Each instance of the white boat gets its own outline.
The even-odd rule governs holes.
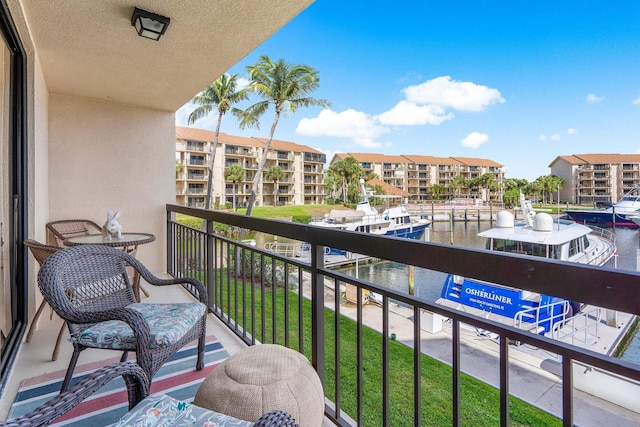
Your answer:
[[[615,263],[617,252],[613,233],[606,230],[570,221],[555,219],[547,213],[536,213],[521,193],[520,199],[525,220],[516,224],[512,212],[502,211],[498,213],[496,227],[477,234],[486,239],[486,248],[491,251],[514,253],[563,261],[595,265],[604,265],[610,262]],[[453,275],[448,275],[443,286],[439,303],[456,307],[463,306],[470,311],[476,310],[485,315],[495,316],[496,320],[510,320],[517,326],[539,333],[550,332],[556,324],[561,326],[569,318],[577,314],[582,308],[581,303],[551,296],[543,295],[514,288]]]
[[[640,212],[640,186],[637,185],[629,191],[617,202],[613,205],[603,209],[570,209],[565,212],[572,220],[579,222],[597,224],[605,226],[612,226],[637,228],[639,224],[629,218],[630,215],[638,215]]]
[[[640,209],[637,210],[627,215],[626,214],[626,219],[631,221],[635,224],[640,227]]]
[[[364,186],[364,180],[360,179],[362,199],[358,204],[355,210],[334,209],[320,218],[313,218],[309,224],[322,227],[366,233],[421,240],[423,239],[426,231],[430,224],[430,220],[418,218],[413,219],[404,205],[388,207],[381,213],[369,203],[369,196]],[[332,250],[332,253],[340,253],[340,250]]]

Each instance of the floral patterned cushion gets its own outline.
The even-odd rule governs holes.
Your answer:
[[[244,421],[219,413],[208,410],[173,398],[163,394],[153,394],[141,401],[137,406],[122,417],[118,422],[106,427],[145,426],[152,426],[157,427],[170,426],[174,426],[231,427],[245,427],[253,426],[252,422]]]
[[[181,339],[206,312],[206,306],[201,303],[162,304],[134,303],[126,307],[142,313],[150,328],[151,346],[156,348],[169,346]],[[71,337],[70,341],[89,347],[128,350],[135,350],[135,338],[132,330],[124,321],[113,320],[95,324],[81,333]]]

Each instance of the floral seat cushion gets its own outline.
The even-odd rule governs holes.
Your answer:
[[[135,303],[126,307],[140,312],[149,325],[150,331],[151,347],[157,348],[169,346],[180,340],[206,312],[206,306],[200,303],[159,304]],[[77,335],[71,337],[70,341],[78,343],[87,347],[127,350],[135,350],[135,338],[132,330],[124,321],[113,320],[99,323],[92,326]]]
[[[147,397],[143,400],[132,410],[127,413],[116,423],[107,427],[146,426],[152,426],[156,427],[169,426],[191,426],[214,427],[247,427],[255,425],[251,422],[245,421],[216,412],[205,409],[173,398],[163,394],[154,394]]]

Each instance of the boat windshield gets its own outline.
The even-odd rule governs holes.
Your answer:
[[[518,241],[506,239],[489,239],[487,243],[486,249],[502,252],[506,252],[553,259],[560,259],[561,254],[560,247],[553,245],[549,245]]]

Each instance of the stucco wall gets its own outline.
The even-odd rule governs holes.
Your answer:
[[[36,57],[35,63],[33,104],[35,111],[29,121],[33,126],[33,136],[30,140],[29,147],[29,164],[30,178],[33,184],[30,188],[29,211],[31,215],[29,226],[31,237],[40,242],[46,242],[45,225],[49,217],[49,187],[48,183],[49,167],[48,134],[48,93],[40,64]]]
[[[156,242],[139,247],[138,257],[153,272],[166,272],[165,204],[175,202],[175,119],[173,113],[135,107],[104,101],[57,94],[49,94],[49,220],[80,218],[90,219],[101,225],[105,221],[107,210],[121,210],[120,222],[124,231],[154,233]]]

